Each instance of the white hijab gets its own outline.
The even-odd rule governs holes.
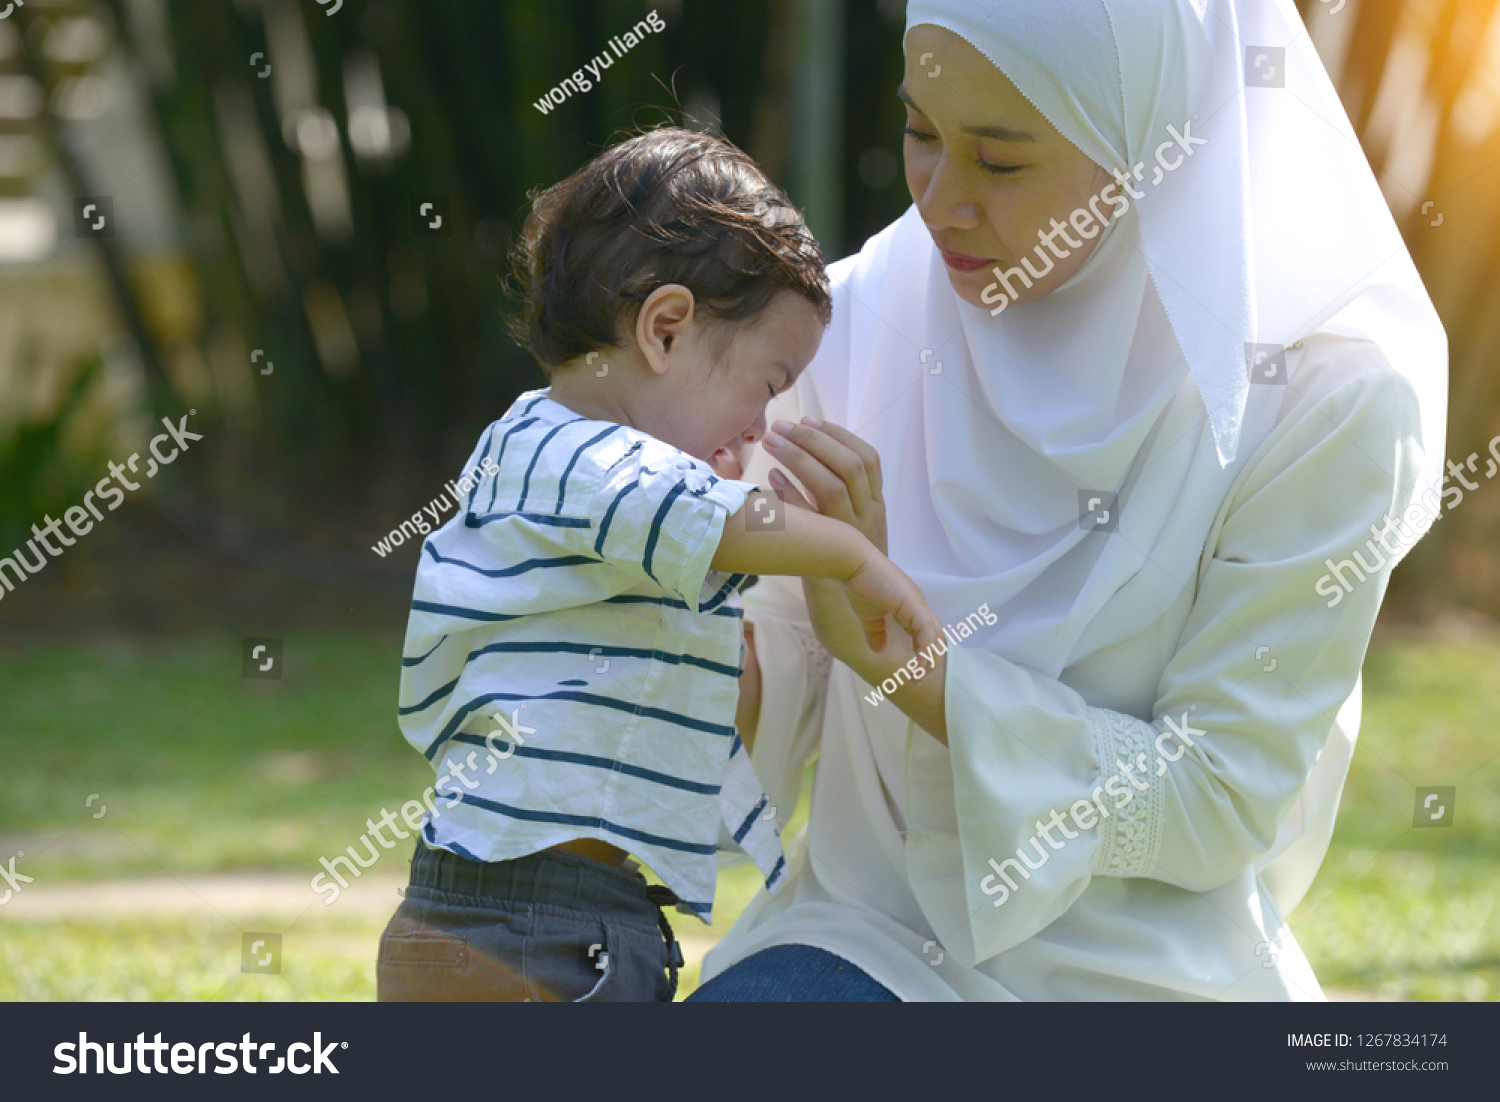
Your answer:
[[[950,625],[986,604],[998,620],[966,641],[1055,677],[1072,662],[1149,626],[1192,579],[1208,530],[1233,480],[1273,426],[1285,386],[1249,384],[1245,343],[1291,345],[1316,330],[1370,340],[1417,389],[1423,411],[1424,487],[1441,478],[1447,347],[1441,327],[1340,104],[1289,0],[910,0],[907,25],[936,24],[964,38],[998,67],[1065,137],[1107,170],[1145,168],[1129,213],[1112,227],[1080,272],[1045,298],[995,314],[959,300],[916,207],[869,242],[844,277],[847,307],[831,327],[801,395],[804,411],[847,423],[880,451],[892,513],[891,552]],[[1107,538],[1079,523],[1086,499],[1116,494],[1118,532]],[[1286,87],[1246,87],[1246,45],[1275,47],[1255,72],[1283,63]],[[1170,172],[1156,172],[1158,152],[1170,164],[1181,151],[1168,127],[1206,142]]]

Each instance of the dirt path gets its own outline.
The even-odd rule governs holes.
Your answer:
[[[337,900],[325,906],[328,895],[315,893],[302,874],[265,873],[206,876],[165,877],[91,882],[50,883],[40,880],[26,885],[0,908],[0,930],[7,922],[107,924],[158,917],[216,916],[243,928],[268,927],[284,929],[289,925],[308,935],[335,924],[346,927],[351,923],[370,926],[376,934],[398,905],[407,878],[367,873],[341,891]],[[711,937],[686,937],[676,925],[688,964],[697,964],[718,939]]]

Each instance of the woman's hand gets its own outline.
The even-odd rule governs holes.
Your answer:
[[[881,475],[878,455],[872,447],[844,427],[806,417],[800,425],[777,420],[762,441],[770,455],[788,468],[815,499],[811,504],[779,470],[770,471],[772,490],[790,506],[805,508],[847,523],[861,531],[883,554],[887,546],[885,512],[881,492]],[[813,628],[827,650],[852,666],[859,656],[858,644],[869,650],[865,626],[851,605],[846,588],[836,581],[803,578],[803,589]]]
[[[798,425],[777,421],[762,441],[771,455],[791,471],[814,499],[810,504],[790,481],[773,468],[770,478],[775,494],[789,505],[813,510],[855,526],[884,554],[887,550],[887,530],[879,456],[869,444],[841,426],[806,418]],[[946,660],[929,647],[922,658],[906,631],[887,632],[884,648],[876,651],[864,624],[851,605],[848,590],[838,582],[819,579],[802,580],[812,626],[824,647],[870,685],[876,685],[914,660],[927,676],[906,682],[887,698],[937,739],[946,742],[943,684]]]
[[[774,459],[786,466],[813,498],[813,510],[849,524],[861,531],[883,554],[888,553],[886,518],[879,456],[873,447],[850,431],[832,423],[805,417],[797,426],[781,420],[774,423],[762,442]],[[792,490],[797,502],[807,504],[780,472],[773,469],[770,475],[774,491],[785,500],[792,500],[780,492],[784,486]]]

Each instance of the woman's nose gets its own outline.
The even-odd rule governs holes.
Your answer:
[[[950,159],[943,155],[928,178],[920,196],[915,199],[920,215],[927,226],[934,231],[949,228],[968,230],[976,228],[980,222],[978,206],[969,197]]]

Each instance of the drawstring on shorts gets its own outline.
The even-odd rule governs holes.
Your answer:
[[[667,1002],[674,999],[677,990],[679,969],[685,965],[685,960],[670,924],[666,916],[664,908],[682,902],[675,892],[663,885],[648,885],[646,889],[648,897],[658,908],[658,924],[669,950],[669,973],[670,989]]]

